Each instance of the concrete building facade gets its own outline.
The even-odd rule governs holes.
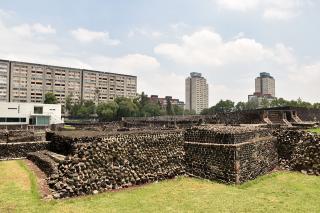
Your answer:
[[[83,83],[82,81],[83,87],[82,94],[83,100],[92,100],[96,103],[100,102],[111,101],[118,97],[125,97],[132,98],[136,97],[137,89],[137,78],[134,76],[102,72],[89,70],[83,70]]]
[[[170,100],[172,106],[178,106],[182,108],[184,108],[185,105],[184,102],[179,100],[180,99],[172,98],[172,96],[166,96],[163,98],[162,98],[157,95],[151,95],[149,99],[154,103],[159,104],[160,104],[160,106],[164,109],[166,109],[167,104],[167,100]]]
[[[0,60],[0,101],[9,101],[9,97],[10,75],[10,61]]]
[[[270,73],[263,72],[259,74],[261,75],[255,79],[255,91],[254,95],[260,96],[264,96],[275,97],[275,80],[270,74]]]
[[[135,76],[126,75],[89,70],[40,64],[12,61],[0,61],[0,101],[36,103],[43,103],[46,93],[50,92],[54,93],[59,103],[64,105],[67,97],[71,97],[71,102],[74,103],[84,100],[91,100],[97,103],[112,100],[117,97],[126,97],[131,98],[136,97],[137,87],[137,77]]]
[[[262,107],[262,104],[263,100],[271,101],[276,98],[275,95],[275,79],[269,74],[271,73],[262,72],[255,80],[255,92],[251,95],[248,96],[248,101],[252,101],[257,102],[258,106],[258,107]]]
[[[186,101],[185,105],[185,109],[190,110],[195,110],[198,115],[203,109],[209,108],[208,107],[208,98],[209,94],[207,80],[203,77],[202,77],[201,73],[193,72],[191,74],[190,72],[190,77],[186,78],[185,83],[185,101]]]
[[[0,102],[0,125],[27,125],[44,126],[48,126],[52,124],[59,124],[63,123],[61,116],[61,104],[50,104],[28,103],[24,103],[4,102]]]

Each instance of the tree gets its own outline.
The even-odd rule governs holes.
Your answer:
[[[47,104],[57,104],[58,102],[54,93],[50,92],[49,92],[45,94],[45,98],[44,103]]]
[[[234,109],[234,102],[230,100],[221,100],[215,105],[214,110],[214,112],[224,112],[224,113],[233,111]]]
[[[143,116],[149,117],[150,116],[158,116],[163,115],[165,114],[162,109],[158,103],[149,102],[147,103],[146,103],[142,109],[142,111],[144,114]]]
[[[117,113],[117,118],[120,119],[122,117],[134,117],[139,115],[139,109],[137,105],[130,99],[122,97],[123,98],[118,98],[116,99],[116,103],[117,103],[119,107]]]
[[[77,103],[72,106],[70,112],[71,115],[77,117],[84,118],[88,118],[95,113],[95,105],[93,101],[85,101],[83,102]]]
[[[235,107],[235,108],[237,111],[241,111],[246,110],[247,106],[245,102],[238,102]]]
[[[71,94],[67,96],[66,99],[66,108],[67,112],[70,112],[72,108],[72,94]]]
[[[175,115],[183,115],[184,114],[184,110],[183,107],[181,107],[177,105],[173,105],[173,110]]]
[[[167,115],[174,115],[173,107],[172,106],[171,99],[168,97],[166,97],[166,109]]]
[[[247,102],[246,105],[246,109],[249,110],[257,109],[259,107],[258,100],[251,100]]]
[[[196,115],[196,111],[194,110],[189,110],[185,109],[184,111],[184,115]]]
[[[270,101],[268,99],[264,98],[263,98],[260,104],[262,108],[269,108],[270,106]]]
[[[113,101],[112,102],[106,103],[99,103],[96,110],[100,120],[107,121],[111,121],[116,120],[117,112],[119,107],[117,103]]]

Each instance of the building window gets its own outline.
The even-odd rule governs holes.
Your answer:
[[[0,117],[0,122],[6,122],[6,118],[2,117]]]
[[[7,118],[7,122],[19,122],[19,118],[9,118],[11,117]]]
[[[34,109],[34,114],[43,114],[43,107],[35,106]]]

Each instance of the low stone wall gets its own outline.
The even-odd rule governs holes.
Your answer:
[[[8,159],[25,158],[29,152],[33,152],[42,150],[46,150],[48,147],[49,142],[43,141],[41,142],[31,142],[11,143],[1,143],[0,146],[0,159]]]
[[[281,168],[289,170],[300,171],[306,174],[316,175],[320,175],[320,135],[315,134],[302,131],[286,130],[288,131],[279,131],[276,133],[278,140],[278,145],[277,145],[279,156],[279,161]]]
[[[228,183],[241,183],[256,178],[257,176],[265,174],[275,168],[278,162],[275,138],[271,136],[270,131],[258,128],[234,127],[205,126],[203,127],[198,127],[187,130],[185,140],[194,140],[197,142],[189,141],[185,142],[185,152],[186,170],[189,174],[212,180],[217,180]]]
[[[185,174],[184,160],[183,139],[183,133],[179,131],[164,131],[159,132],[126,133],[110,135],[103,135],[88,137],[70,137],[59,135],[52,136],[52,147],[57,151],[67,153],[61,149],[57,150],[58,144],[67,148],[68,154],[64,161],[59,164],[57,175],[51,175],[48,182],[50,187],[55,191],[54,196],[56,198],[77,196],[87,194],[94,194],[102,191],[127,187],[166,179]]]
[[[47,176],[53,175],[58,173],[58,169],[59,161],[56,160],[51,157],[46,150],[41,150],[43,151],[32,152],[28,153],[27,158],[28,159],[35,163]]]
[[[236,155],[234,146],[223,145],[208,143],[207,144],[203,143],[185,142],[184,148],[186,153],[185,160],[186,167],[186,171],[189,175],[203,178],[211,180],[217,180],[223,182],[230,183],[235,182],[236,178],[235,163],[235,155]]]
[[[251,139],[262,137],[270,135],[270,129],[263,128],[259,128],[254,126],[241,127],[237,126],[232,126],[207,125],[203,126],[198,126],[188,129],[185,133],[185,141],[198,142],[208,143],[221,144],[235,144],[250,140]]]
[[[236,183],[243,183],[249,180],[252,180],[261,175],[271,172],[278,164],[278,156],[276,144],[276,138],[272,137],[265,137],[248,142],[236,145],[236,158],[235,167],[237,171],[237,176]]]
[[[45,137],[46,133],[44,130],[25,130],[21,129],[19,130],[0,130],[0,143],[12,143],[21,142],[40,141],[45,141]]]

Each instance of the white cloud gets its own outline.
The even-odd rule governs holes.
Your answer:
[[[205,29],[195,32],[190,35],[185,35],[180,39],[180,43],[163,43],[156,46],[154,50],[157,54],[165,56],[181,64],[207,65],[208,66],[220,66],[233,63],[237,64],[242,63],[246,64],[256,62],[260,62],[266,60],[279,63],[283,63],[290,62],[292,57],[290,49],[282,44],[278,44],[274,47],[270,48],[263,45],[252,39],[240,37],[229,41],[224,41],[220,35],[212,30]]]
[[[312,0],[240,0],[214,0],[217,6],[221,9],[237,11],[245,12],[250,11],[262,11],[262,17],[267,20],[288,20],[293,18],[299,15],[301,11],[305,6],[312,5]]]
[[[113,57],[103,56],[101,55],[97,56],[89,57],[87,61],[96,69],[98,69],[110,72],[119,72],[125,74],[136,74],[136,75],[143,72],[151,72],[156,69],[160,67],[160,63],[154,58],[146,55],[140,54],[130,54],[120,57]]]
[[[45,34],[55,34],[56,32],[56,30],[50,25],[46,25],[46,26],[39,23],[37,23],[33,25],[32,28],[33,28],[35,32]]]
[[[260,2],[260,0],[216,0],[216,3],[220,8],[225,9],[233,10],[244,11],[255,9],[259,4]]]
[[[106,32],[90,31],[90,30],[83,28],[77,28],[79,29],[73,30],[71,32],[72,36],[77,40],[84,43],[90,43],[96,41],[100,41],[112,46],[117,45],[121,42],[119,40],[111,39],[109,34],[110,33]]]
[[[151,30],[144,28],[136,28],[132,30],[128,33],[128,37],[131,38],[137,36],[142,36],[147,37],[151,39],[157,39],[163,36],[164,34],[162,32],[158,31]]]
[[[30,25],[31,24],[24,24],[12,27],[12,30],[16,33],[21,36],[34,36],[42,34],[55,34],[56,32],[56,30],[50,25],[48,25],[46,26],[39,23],[38,23]]]

